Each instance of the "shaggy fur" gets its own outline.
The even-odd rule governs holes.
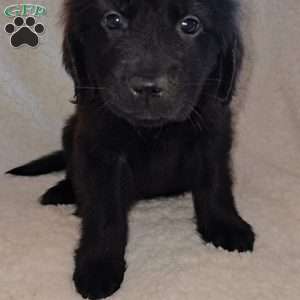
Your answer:
[[[124,256],[128,233],[127,216],[129,208],[136,200],[161,196],[175,195],[190,191],[193,195],[197,228],[204,241],[231,251],[244,251],[253,250],[254,234],[250,226],[238,215],[233,198],[230,154],[232,142],[231,110],[230,105],[242,59],[242,45],[237,23],[237,6],[230,0],[212,0],[208,1],[192,0],[146,0],[142,1],[68,0],[65,6],[65,34],[63,46],[63,57],[66,70],[73,78],[75,90],[76,113],[70,119],[65,127],[63,137],[64,150],[8,172],[19,175],[34,175],[66,168],[66,179],[50,189],[41,198],[42,204],[76,203],[77,213],[82,219],[82,232],[80,243],[75,255],[75,269],[73,278],[78,292],[85,298],[95,299],[104,298],[114,293],[121,285],[126,267]],[[185,26],[198,27],[196,32],[187,32],[183,30]]]

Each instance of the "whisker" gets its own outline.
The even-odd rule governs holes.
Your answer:
[[[197,129],[197,128],[190,114],[188,118],[188,119],[192,125],[193,128]]]
[[[190,121],[194,128],[198,129],[201,133],[202,131],[207,129],[207,127],[205,123],[205,121],[203,117],[199,111],[198,111],[196,107],[194,107],[191,105],[189,105],[192,110],[191,114],[189,115],[188,120]],[[194,115],[194,120],[193,118]]]
[[[208,128],[207,123],[205,119],[202,114],[198,111],[196,107],[195,107],[193,111],[196,115],[198,117],[203,129],[207,130]]]
[[[199,119],[198,121],[196,117],[195,120],[194,119],[196,125],[200,132],[204,131],[203,130],[203,128],[200,122],[199,123]],[[191,114],[191,118],[192,120],[192,116]]]
[[[108,89],[104,87],[88,86],[77,86],[74,88],[84,90],[106,90]]]

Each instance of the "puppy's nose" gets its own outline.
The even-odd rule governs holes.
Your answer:
[[[166,88],[167,80],[163,78],[158,78],[152,79],[140,77],[135,77],[131,78],[129,82],[129,88],[132,94],[136,97],[160,97],[163,95]]]

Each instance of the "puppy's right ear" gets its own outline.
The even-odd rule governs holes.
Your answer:
[[[68,32],[66,29],[63,42],[63,63],[68,74],[72,77],[74,84],[75,93],[75,97],[78,97],[80,93],[80,87],[88,86],[88,77],[85,68],[84,60],[83,55],[83,46],[82,42],[80,38],[76,37],[76,34],[72,32]]]

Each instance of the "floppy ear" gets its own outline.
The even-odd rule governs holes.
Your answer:
[[[84,57],[84,45],[83,40],[80,33],[69,31],[66,26],[63,43],[63,63],[68,74],[72,77],[74,84],[74,99],[73,103],[82,103],[82,99],[88,99],[92,100],[94,97],[94,92],[91,86],[93,86],[90,76],[89,72],[87,72],[87,68],[86,63]]]
[[[84,89],[81,89],[81,87],[89,86],[88,75],[86,71],[83,56],[83,50],[82,43],[79,38],[76,37],[75,33],[66,31],[65,32],[63,43],[63,63],[68,74],[73,78],[75,94],[74,99],[78,98]]]
[[[215,82],[215,97],[224,104],[229,104],[231,101],[235,90],[236,84],[241,67],[243,54],[243,48],[241,39],[239,33],[235,33],[233,37],[228,45],[224,46],[224,50],[219,54],[217,66],[213,73],[211,74],[210,78],[212,82]]]

